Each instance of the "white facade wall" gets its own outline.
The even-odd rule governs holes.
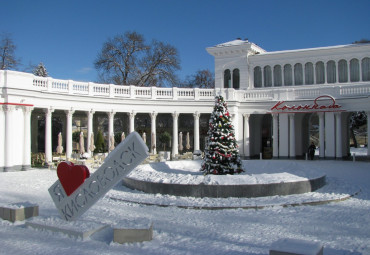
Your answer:
[[[92,120],[96,113],[112,114],[125,113],[133,115],[140,113],[148,113],[154,116],[161,113],[180,114],[210,114],[213,108],[215,95],[223,95],[228,103],[229,110],[233,117],[233,122],[241,155],[248,157],[258,155],[265,149],[262,140],[263,136],[269,138],[270,134],[263,133],[262,126],[266,115],[277,115],[271,121],[271,132],[275,134],[274,140],[279,142],[274,145],[273,157],[292,158],[305,154],[308,136],[307,119],[309,114],[316,114],[323,112],[322,130],[320,140],[324,143],[325,153],[320,150],[320,157],[331,158],[346,156],[349,150],[348,141],[348,117],[351,111],[363,111],[370,112],[370,81],[362,80],[362,72],[360,81],[339,83],[337,78],[335,83],[318,84],[308,85],[254,88],[254,67],[258,66],[263,68],[268,65],[272,68],[276,65],[294,64],[321,61],[326,64],[332,60],[337,64],[342,59],[349,61],[354,58],[361,59],[370,57],[370,45],[353,45],[275,52],[266,52],[255,44],[245,41],[238,40],[206,49],[215,57],[215,69],[216,89],[194,89],[120,86],[37,77],[31,74],[11,71],[0,71],[0,102],[1,106],[0,117],[0,169],[18,169],[26,167],[29,163],[27,137],[31,134],[26,130],[38,128],[30,125],[23,109],[28,106],[38,112],[50,109],[54,112],[85,112],[86,117],[90,111]],[[320,103],[330,105],[333,99],[340,108],[340,118],[337,111],[328,110],[289,111],[272,109],[277,104],[292,106],[313,105],[319,96],[326,96]],[[226,68],[230,70],[239,69],[240,75],[240,89],[224,88],[224,72]],[[71,135],[67,134],[67,144],[71,143]],[[131,131],[135,128],[129,118]],[[178,153],[178,148],[173,148],[173,154]],[[112,118],[108,125],[112,131]],[[56,145],[53,143],[51,150],[55,150]],[[290,121],[289,114],[294,114]],[[341,149],[335,147],[340,144]],[[69,130],[70,126],[63,129]],[[175,126],[174,132],[178,133]]]

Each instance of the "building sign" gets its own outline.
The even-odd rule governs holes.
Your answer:
[[[269,110],[273,111],[270,113],[299,113],[322,112],[340,112],[345,110],[341,110],[342,106],[336,103],[335,99],[331,96],[327,95],[317,97],[311,104],[297,104],[299,105],[291,104],[287,103],[289,102],[283,101],[279,101]]]
[[[129,136],[114,149],[107,157],[101,167],[90,176],[84,169],[72,164],[65,164],[61,165],[61,171],[65,171],[57,181],[49,188],[49,192],[53,200],[63,219],[67,220],[74,220],[85,212],[112,188],[127,175],[148,156],[148,148],[138,133],[132,132]],[[78,176],[68,178],[69,170]],[[81,186],[76,187],[77,184]]]

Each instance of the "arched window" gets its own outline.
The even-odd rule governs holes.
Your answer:
[[[314,84],[314,71],[313,64],[310,62],[309,62],[305,64],[305,84],[309,85]]]
[[[362,81],[370,81],[370,58],[366,57],[362,59]]]
[[[350,81],[353,82],[358,82],[360,80],[359,69],[359,63],[358,59],[352,59],[350,62]]]
[[[297,85],[302,85],[303,83],[303,71],[302,64],[298,63],[294,65],[294,84]]]
[[[348,70],[347,61],[343,59],[338,62],[338,68],[339,82],[342,83],[348,82]]]
[[[261,67],[258,66],[254,68],[254,86],[255,88],[259,88],[262,87],[262,74]]]
[[[265,66],[264,69],[264,87],[271,87],[272,85],[272,78],[271,67],[269,66]]]
[[[325,82],[325,70],[324,63],[321,61],[320,61],[316,63],[316,84],[324,84]]]
[[[290,64],[286,64],[285,66],[284,64],[284,84],[285,86],[289,86],[292,85],[292,68]]]
[[[231,88],[231,74],[229,69],[226,69],[224,72],[224,88]]]
[[[327,83],[336,83],[336,65],[334,61],[332,60],[331,60],[327,62]]]
[[[233,72],[233,88],[235,89],[239,89],[240,87],[240,76],[239,69],[234,69]]]
[[[280,65],[276,65],[275,64],[273,73],[274,75],[274,86],[282,86],[282,74],[281,67]]]

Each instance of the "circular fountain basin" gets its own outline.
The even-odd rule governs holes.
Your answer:
[[[174,161],[148,164],[139,166],[123,180],[123,184],[127,187],[148,193],[172,195],[177,196],[200,197],[220,198],[235,197],[244,197],[248,198],[270,196],[279,196],[305,193],[314,191],[324,186],[326,181],[326,175],[319,170],[314,170],[310,169],[310,162],[304,161],[288,161],[278,160],[260,161],[256,160],[254,161],[243,161],[243,169],[245,169],[245,173],[238,175],[209,175],[205,176],[199,172],[201,161]]]

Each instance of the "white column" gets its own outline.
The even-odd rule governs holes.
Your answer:
[[[275,86],[274,81],[274,66],[271,66],[271,77],[272,81],[270,82],[272,82],[271,86],[274,87]]]
[[[335,120],[334,113],[332,112],[326,112],[325,115],[325,157],[328,158],[335,158],[335,137],[336,139],[335,132]]]
[[[288,158],[289,154],[289,118],[288,114],[280,114],[279,119],[279,157],[282,158]]]
[[[107,113],[108,115],[109,122],[108,127],[108,148],[111,148],[112,144],[111,143],[111,136],[113,135],[114,138],[114,117],[115,113],[112,109],[112,111]]]
[[[22,170],[26,170],[30,168],[31,166],[31,113],[33,109],[33,107],[27,106],[23,106],[22,109],[23,109],[24,119],[24,128],[23,157],[23,161]]]
[[[15,109],[16,108],[12,105],[3,105],[3,107],[5,115],[5,120],[4,149],[4,172],[9,170],[13,167],[12,156],[13,149],[12,136],[12,115]]]
[[[90,153],[90,156],[94,156],[91,154],[94,153],[90,150],[91,142],[91,138],[93,131],[93,116],[95,112],[91,109],[91,110],[87,112],[88,121],[87,132],[87,150],[86,150],[89,155]]]
[[[289,126],[290,124],[289,131],[289,154],[290,158],[295,158],[296,154],[295,149],[295,118],[294,120],[295,115],[293,114],[289,114]]]
[[[342,127],[341,113],[339,112],[337,113],[335,113],[336,123],[336,158],[341,159],[342,159],[343,154],[342,153]]]
[[[318,113],[319,119],[319,143],[320,141],[319,148],[319,156],[320,158],[324,158],[325,156],[325,117],[324,119],[325,115],[322,111],[321,113]]]
[[[350,60],[347,60],[346,58],[347,68],[347,82],[350,82]]]
[[[196,112],[193,114],[194,118],[194,151],[196,151],[200,150],[200,142],[199,125],[200,113],[198,112]]]
[[[250,67],[248,74],[249,76],[249,80],[248,78],[249,82],[250,82],[248,87],[250,88],[248,89],[253,89],[254,87],[254,70],[255,66],[250,65],[249,61],[248,60],[250,58],[247,58],[247,60],[248,64]]]
[[[151,134],[152,134],[150,138],[149,138],[152,143],[154,142],[154,144],[151,144],[151,146],[150,150],[152,154],[156,154],[156,141],[152,141],[152,137],[154,136],[155,140],[157,136],[156,131],[156,118],[158,113],[157,113],[153,111],[150,115],[151,117]]]
[[[370,148],[369,144],[370,132],[370,111],[369,111],[365,113],[367,114],[367,156],[370,156]]]
[[[249,159],[250,155],[250,139],[249,124],[249,120],[250,114],[243,113],[244,121],[244,129],[243,133],[244,141],[243,146],[244,144],[244,156],[248,157]]]
[[[44,110],[45,114],[45,163],[47,164],[51,162],[52,162],[52,119],[52,112],[54,112],[54,109],[50,108],[48,108]]]
[[[66,124],[66,160],[68,160],[71,158],[72,150],[72,120],[74,111],[72,107],[71,110],[67,110],[65,111],[67,119]]]
[[[273,158],[278,158],[279,156],[279,116],[280,115],[276,114],[271,115],[273,116]]]
[[[178,153],[178,121],[179,113],[175,112],[172,114],[173,118],[173,127],[172,150],[172,157],[174,158]]]
[[[127,113],[129,114],[130,122],[130,128],[129,126],[130,130],[130,133],[135,131],[135,125],[134,127],[135,120],[136,112],[132,111],[131,113]]]

